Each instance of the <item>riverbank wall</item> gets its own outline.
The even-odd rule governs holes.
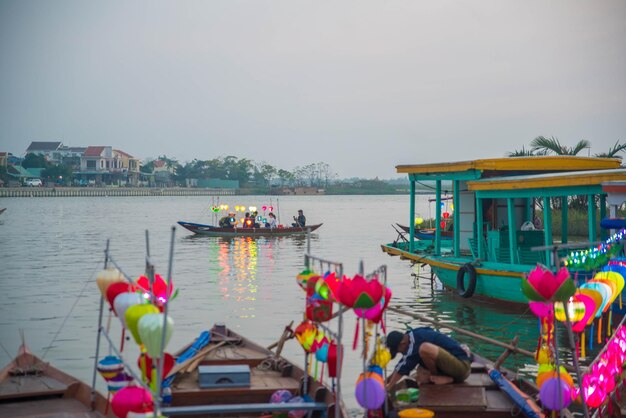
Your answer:
[[[0,188],[0,198],[19,197],[116,197],[139,196],[228,196],[237,194],[235,189],[186,188],[97,188],[87,187],[83,188],[71,187],[21,187],[17,188]]]

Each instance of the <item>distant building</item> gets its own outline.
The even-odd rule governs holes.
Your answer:
[[[41,155],[45,157],[47,161],[56,163],[60,163],[62,160],[62,156],[60,150],[62,143],[58,141],[34,141],[27,147],[26,154],[33,153],[31,154]]]
[[[135,186],[138,184],[140,175],[140,161],[124,151],[114,149],[110,146],[90,146],[85,149],[80,159],[80,170],[74,174],[80,184],[90,184],[99,185],[103,184],[125,186]]]
[[[7,152],[0,152],[0,166],[7,166],[8,164],[9,158],[11,155],[11,153]]]

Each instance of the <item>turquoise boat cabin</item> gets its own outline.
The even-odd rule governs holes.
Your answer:
[[[407,174],[410,181],[410,209],[408,215],[410,228],[406,240],[383,244],[382,248],[386,253],[429,265],[434,273],[446,287],[455,289],[461,296],[487,298],[507,302],[528,303],[520,289],[520,279],[538,263],[557,268],[561,261],[550,248],[536,249],[567,243],[573,248],[570,238],[569,206],[574,200],[587,208],[585,236],[577,239],[589,244],[609,238],[610,231],[596,227],[607,215],[607,193],[603,188],[603,184],[626,181],[626,172],[619,159],[570,156],[533,156],[474,160],[470,161],[396,166],[397,172]],[[434,240],[420,240],[416,238],[415,213],[416,187],[417,182],[435,182],[435,223]],[[451,240],[442,240],[441,221],[442,185],[452,189],[453,199],[452,227],[453,235]],[[553,231],[553,213],[560,212],[561,226],[559,231]]]

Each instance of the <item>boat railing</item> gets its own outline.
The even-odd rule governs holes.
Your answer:
[[[326,411],[328,406],[324,403],[318,402],[312,403],[300,402],[298,403],[256,403],[233,405],[209,405],[177,407],[169,407],[161,408],[161,412],[166,416],[179,416],[215,414],[244,414],[258,412],[286,412],[294,410],[311,411]],[[340,408],[335,409],[340,411]]]

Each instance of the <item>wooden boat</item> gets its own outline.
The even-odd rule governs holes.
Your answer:
[[[0,417],[4,418],[33,417],[64,417],[68,418],[101,417],[114,418],[115,416],[109,407],[105,397],[94,391],[95,400],[93,409],[91,400],[92,392],[90,386],[44,362],[30,352],[26,346],[22,345],[18,354],[0,373]]]
[[[180,221],[179,220],[178,224],[196,234],[217,237],[250,237],[273,236],[283,236],[306,235],[308,231],[315,231],[323,225],[322,223],[300,227],[266,228],[225,228],[202,224]]]
[[[551,208],[551,199],[557,198],[566,203],[559,209],[564,227],[560,233],[562,242],[568,242],[568,197],[585,195],[589,202],[600,201],[600,217],[604,219],[606,212],[606,193],[602,188],[603,182],[626,181],[626,169],[620,168],[620,159],[567,156],[534,156],[530,157],[500,158],[450,163],[396,166],[397,172],[408,174],[411,188],[409,219],[415,219],[415,182],[436,179],[436,199],[442,199],[441,181],[452,181],[454,202],[452,247],[447,249],[440,229],[435,229],[435,240],[417,240],[409,235],[406,242],[394,242],[382,245],[383,252],[428,265],[445,287],[456,290],[461,296],[486,298],[508,303],[527,304],[527,299],[521,291],[521,280],[538,262],[551,267],[555,265],[550,250],[534,251],[532,247],[553,246],[552,210],[543,210],[543,229],[535,229],[527,225],[535,219],[535,205],[537,200],[546,208]],[[593,204],[588,207],[588,241],[594,242],[606,236],[596,230],[596,211]],[[439,200],[436,205],[435,226],[440,224],[442,217]],[[582,281],[586,276],[582,271],[577,278]]]
[[[434,240],[435,238],[436,228],[416,228],[414,232],[415,239],[426,240]],[[445,231],[440,231],[442,240],[451,240],[453,236],[453,231]],[[403,231],[408,234],[410,233],[410,228],[411,227],[397,223],[395,224]]]
[[[537,415],[527,414],[519,414],[523,416],[529,416],[544,417],[540,409],[533,400],[533,395],[538,393],[537,387],[529,382],[525,383],[527,393],[513,383],[517,381],[517,377],[511,370],[502,369],[497,371],[504,376],[504,384],[501,378],[499,384],[490,377],[490,373],[494,370],[494,363],[475,354],[470,376],[464,382],[444,385],[424,384],[417,384],[415,375],[399,384],[400,390],[405,391],[410,387],[418,386],[419,394],[417,400],[408,402],[400,400],[397,396],[393,398],[393,407],[396,412],[416,408],[434,412],[436,418],[458,418],[469,417],[498,418],[511,417],[514,411],[519,411],[523,407],[535,411]],[[505,390],[513,390],[513,396],[509,395]],[[502,384],[506,385],[508,389],[503,389]]]
[[[243,416],[258,416],[278,405],[269,403],[271,395],[276,391],[282,389],[288,390],[294,395],[302,396],[306,393],[315,403],[308,403],[309,408],[316,404],[312,417],[335,417],[335,408],[339,407],[339,417],[348,417],[343,405],[336,406],[334,394],[325,386],[309,377],[307,384],[307,391],[303,392],[305,374],[302,369],[266,348],[260,346],[237,334],[224,326],[213,326],[209,344],[202,348],[197,354],[186,361],[175,366],[171,388],[172,397],[171,406],[162,410],[165,415],[185,416],[193,411],[193,416],[206,416],[218,414],[233,414]],[[201,388],[199,382],[199,369],[203,366],[243,366],[250,369],[249,384],[239,385],[228,377],[216,378],[216,384],[209,388]],[[190,348],[191,344],[176,352],[175,357],[179,356]],[[281,351],[285,338],[279,340],[277,352]],[[287,409],[303,409],[288,406]],[[202,413],[196,408],[200,408],[206,412]]]
[[[6,208],[0,208],[0,214],[4,213],[6,210]]]

